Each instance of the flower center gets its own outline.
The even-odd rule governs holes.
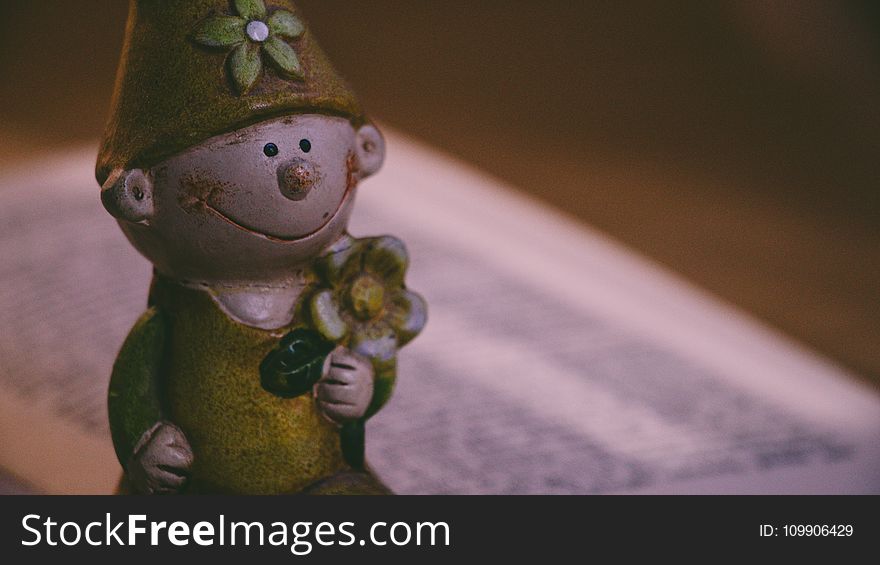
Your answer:
[[[381,311],[384,305],[384,287],[372,277],[368,275],[362,275],[355,280],[350,289],[350,298],[355,315],[362,320],[368,320],[377,316]]]
[[[246,34],[252,41],[260,43],[267,40],[269,35],[269,27],[262,21],[255,20],[249,22],[246,27]]]

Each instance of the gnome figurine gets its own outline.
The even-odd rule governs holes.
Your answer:
[[[109,391],[109,415],[114,447],[125,472],[119,491],[148,494],[199,493],[260,494],[384,494],[390,491],[370,472],[364,461],[364,423],[387,403],[395,383],[397,350],[418,335],[427,320],[424,300],[406,289],[407,251],[395,237],[356,239],[346,233],[359,182],[378,171],[384,160],[384,138],[366,118],[349,88],[331,67],[290,0],[133,0],[111,113],[96,166],[102,201],[134,247],[155,265],[148,308],[126,339],[114,366]]]

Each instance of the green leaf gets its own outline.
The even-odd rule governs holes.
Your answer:
[[[349,328],[347,323],[341,318],[338,304],[331,291],[325,290],[316,294],[312,299],[310,305],[310,313],[316,330],[325,338],[334,342],[338,342],[347,335]]]
[[[242,18],[231,16],[215,16],[206,19],[199,24],[194,32],[193,39],[200,44],[211,47],[229,47],[243,43],[246,39],[245,29],[246,21]]]
[[[327,357],[335,347],[334,343],[323,340],[316,332],[303,328],[299,328],[290,332],[282,339],[277,348],[268,354],[261,363],[260,368],[261,385],[266,390],[282,398],[293,398],[308,393],[323,375],[323,367]]]
[[[234,0],[235,8],[239,15],[249,21],[254,20],[263,20],[266,16],[266,8],[263,0]]]
[[[304,25],[299,18],[290,12],[285,10],[278,10],[269,17],[268,24],[270,30],[276,35],[290,39],[294,39],[299,37],[304,33],[305,29]]]
[[[237,90],[242,95],[247,94],[256,83],[262,71],[262,64],[259,45],[245,42],[234,49],[229,59],[229,66],[231,74]]]
[[[295,79],[303,79],[302,67],[298,57],[292,47],[278,37],[272,35],[263,45],[263,49],[266,54],[277,70],[285,77]]]

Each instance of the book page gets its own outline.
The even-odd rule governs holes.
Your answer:
[[[356,237],[393,234],[407,242],[412,260],[407,284],[426,297],[431,313],[426,331],[401,353],[397,392],[388,406],[367,425],[367,454],[371,465],[396,492],[411,494],[770,493],[880,493],[880,398],[875,391],[829,363],[597,233],[521,195],[486,176],[392,131],[388,136],[389,158],[383,173],[361,185],[351,231]],[[120,474],[106,424],[106,387],[116,352],[145,305],[151,268],[130,246],[100,204],[92,172],[94,148],[83,148],[38,169],[7,172],[0,181],[0,321],[0,465],[39,491],[65,493],[112,492]]]

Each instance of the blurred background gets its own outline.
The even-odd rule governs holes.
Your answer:
[[[880,3],[870,1],[598,2],[491,0],[368,0],[299,0],[299,6],[332,59],[351,82],[374,117],[474,165],[605,232],[871,380],[880,382],[880,41]],[[0,2],[0,173],[32,158],[50,160],[57,149],[97,141],[106,116],[128,7],[124,0]]]

